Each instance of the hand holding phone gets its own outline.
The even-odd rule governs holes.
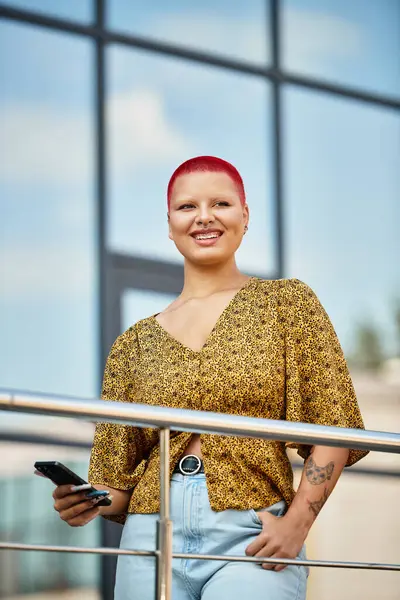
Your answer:
[[[107,506],[111,505],[111,500],[107,497],[110,493],[106,490],[97,490],[83,479],[64,465],[56,461],[37,461],[34,465],[38,473],[39,474],[49,479],[58,486],[62,486],[72,484],[70,491],[72,493],[86,490],[85,498],[98,498],[98,505],[103,506]]]
[[[99,506],[107,506],[111,505],[111,497],[108,490],[97,490],[77,475],[62,464],[55,461],[47,461],[43,462],[36,462],[35,467],[39,475],[46,477],[54,482],[57,486],[53,492],[54,504],[54,508],[59,514],[61,519],[65,521],[71,526],[81,526],[86,524],[100,514]]]

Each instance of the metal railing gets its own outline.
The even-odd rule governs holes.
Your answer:
[[[90,451],[92,447],[92,441],[77,439],[71,436],[65,437],[54,434],[41,433],[22,431],[0,430],[0,443],[5,442],[16,444],[29,444],[86,450]],[[352,477],[356,476],[380,478],[393,478],[400,479],[400,469],[376,467],[370,466],[364,467],[357,464],[350,469],[346,469],[342,472],[342,476],[351,475]],[[291,464],[293,471],[304,470],[304,462],[299,459],[295,459]]]
[[[157,579],[156,600],[171,600],[172,558],[251,562],[318,567],[349,568],[400,571],[400,564],[310,560],[211,555],[172,553],[172,522],[170,518],[169,490],[169,441],[170,429],[195,433],[211,432],[231,436],[248,437],[287,442],[291,441],[311,445],[322,445],[400,454],[400,434],[325,426],[214,413],[128,403],[40,395],[0,390],[0,409],[23,412],[76,418],[99,422],[111,422],[160,429],[160,511],[157,529],[157,550],[151,551],[110,548],[89,548],[23,544],[17,543],[0,543],[0,549],[69,552],[117,555],[155,556],[157,561],[156,574]]]

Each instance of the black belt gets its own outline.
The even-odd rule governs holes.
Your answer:
[[[181,458],[176,465],[173,472],[175,473],[179,473],[183,475],[192,475],[200,473],[204,473],[204,464],[201,458],[195,455],[188,455]]]

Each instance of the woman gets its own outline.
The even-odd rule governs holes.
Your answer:
[[[328,317],[312,289],[297,279],[267,280],[242,274],[236,266],[235,254],[248,227],[249,215],[242,179],[233,165],[214,157],[197,157],[182,164],[173,174],[168,187],[168,212],[169,236],[184,257],[184,287],[179,297],[163,311],[140,321],[117,338],[109,354],[104,375],[102,397],[109,400],[135,402],[267,418],[360,428],[364,426],[341,347]],[[367,452],[225,436],[173,432],[171,439],[171,517],[173,521],[173,551],[178,552],[285,558],[305,557],[304,542],[312,524],[334,487],[344,466],[353,464]],[[99,515],[124,523],[121,547],[154,550],[159,506],[159,431],[105,423],[97,425],[90,464],[89,481],[99,489],[109,489],[113,497],[112,507],[96,507],[66,485],[55,489],[55,510],[72,526],[83,525]],[[270,564],[173,559],[173,600],[236,600],[251,592],[253,600],[305,599],[307,568]],[[120,556],[118,561],[115,600],[153,600],[155,592],[155,560],[150,557]],[[285,447],[295,447],[306,462],[297,494],[293,489],[293,475]]]

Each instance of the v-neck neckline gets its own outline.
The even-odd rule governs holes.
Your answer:
[[[221,322],[242,293],[249,288],[250,284],[258,278],[255,276],[250,276],[243,286],[238,290],[226,305],[219,315],[204,343],[200,350],[195,350],[183,343],[165,329],[163,325],[162,326],[156,318],[156,316],[161,313],[156,313],[150,316],[149,320],[155,323],[159,330],[177,345],[194,355],[200,355],[208,345],[211,339]]]

